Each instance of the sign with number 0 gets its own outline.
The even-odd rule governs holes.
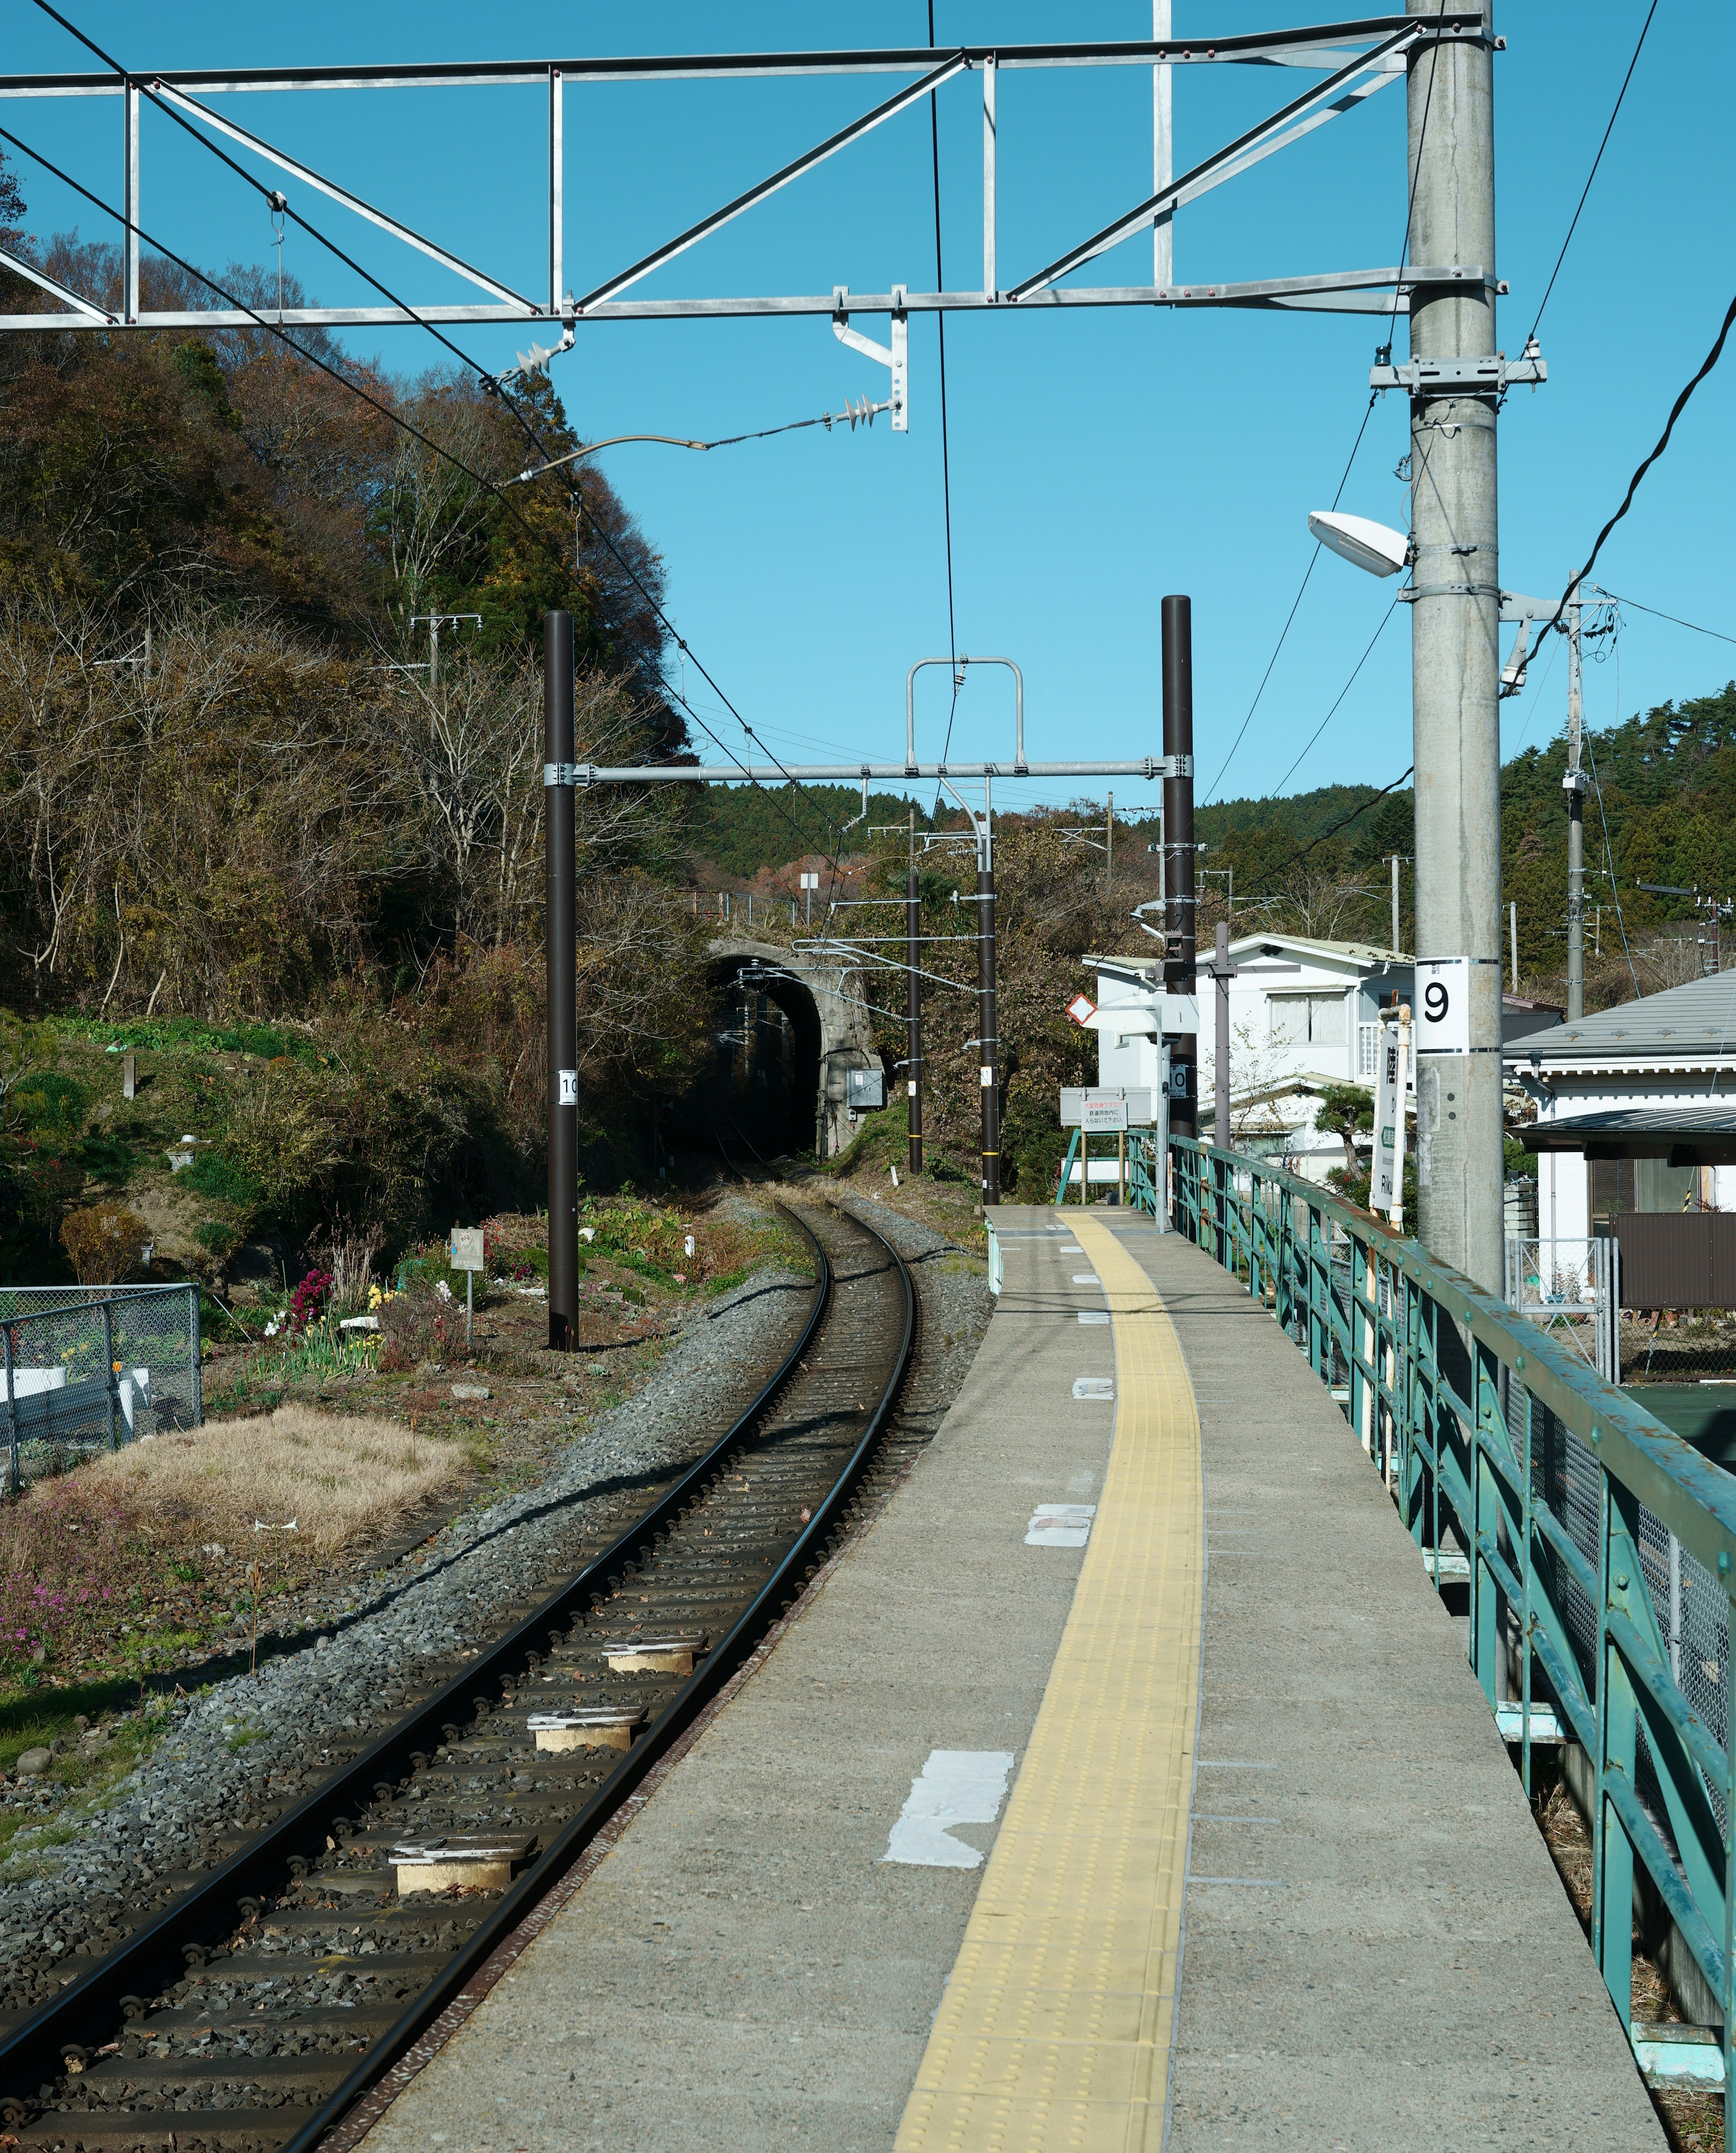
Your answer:
[[[1418,961],[1416,967],[1416,1050],[1418,1054],[1468,1054],[1470,1047],[1469,1001],[1469,992],[1470,959],[1464,957]]]

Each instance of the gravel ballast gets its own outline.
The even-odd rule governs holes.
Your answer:
[[[63,1814],[54,1830],[74,1835],[61,1845],[18,1844],[0,1882],[0,2013],[37,2005],[145,1916],[401,1716],[405,1703],[498,1631],[507,1610],[535,1599],[573,1568],[578,1546],[606,1516],[619,1524],[640,1508],[638,1487],[696,1458],[748,1402],[760,1377],[791,1343],[810,1305],[808,1280],[763,1270],[690,1324],[638,1394],[601,1416],[536,1487],[455,1519],[432,1543],[355,1588],[350,1606],[308,1645],[159,1710],[164,1730],[150,1758],[109,1791],[96,1815]],[[853,1192],[843,1202],[893,1242],[911,1265],[922,1302],[919,1350],[898,1418],[919,1443],[933,1434],[974,1358],[991,1307],[982,1265],[934,1232]],[[843,1192],[809,1187],[803,1195],[837,1203]]]
[[[751,1399],[755,1379],[793,1338],[810,1305],[810,1282],[787,1272],[760,1272],[689,1325],[639,1392],[602,1416],[539,1485],[454,1520],[429,1547],[356,1588],[352,1606],[308,1646],[160,1709],[169,1726],[148,1759],[112,1790],[95,1815],[62,1815],[53,1830],[76,1835],[59,1845],[16,1842],[0,1888],[0,2013],[40,2002],[71,1971],[61,1962],[112,1947],[121,1917],[130,1925],[231,1849],[220,1841],[261,1822],[257,1804],[278,1809],[307,1792],[333,1763],[328,1745],[351,1753],[396,1718],[430,1662],[448,1662],[496,1632],[501,1613],[571,1570],[573,1550],[604,1506],[619,1511],[623,1490],[694,1460]]]

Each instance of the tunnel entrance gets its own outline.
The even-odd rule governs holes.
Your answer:
[[[670,1148],[716,1163],[724,1159],[739,1169],[749,1169],[756,1161],[815,1148],[822,1029],[813,996],[797,978],[773,966],[734,956],[714,961],[708,976],[713,996],[713,1054],[707,1067],[677,1106],[669,1131]]]

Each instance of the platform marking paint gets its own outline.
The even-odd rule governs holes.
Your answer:
[[[1029,1521],[1025,1538],[1026,1545],[1082,1547],[1087,1544],[1092,1522],[1095,1515],[1095,1505],[1068,1504],[1039,1504]]]
[[[1109,1311],[1080,1312],[1080,1321],[1114,1321],[1117,1403],[1112,1446],[1071,1610],[1031,1738],[898,2134],[895,2153],[1157,2153],[1162,2140],[1179,1976],[1184,1884],[1197,1732],[1205,1545],[1198,1408],[1174,1328],[1146,1275],[1107,1229],[1087,1220],[1077,1230],[1103,1283]]]
[[[1013,1753],[934,1750],[913,1784],[902,1812],[892,1828],[883,1861],[914,1865],[971,1869],[981,1865],[985,1857],[980,1851],[951,1836],[949,1826],[963,1823],[993,1823],[997,1816],[1015,1760]]]

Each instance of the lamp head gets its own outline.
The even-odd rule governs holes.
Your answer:
[[[1308,514],[1309,530],[1320,543],[1367,572],[1382,578],[1399,573],[1408,565],[1410,548],[1407,535],[1366,518],[1334,512],[1316,512]]]

